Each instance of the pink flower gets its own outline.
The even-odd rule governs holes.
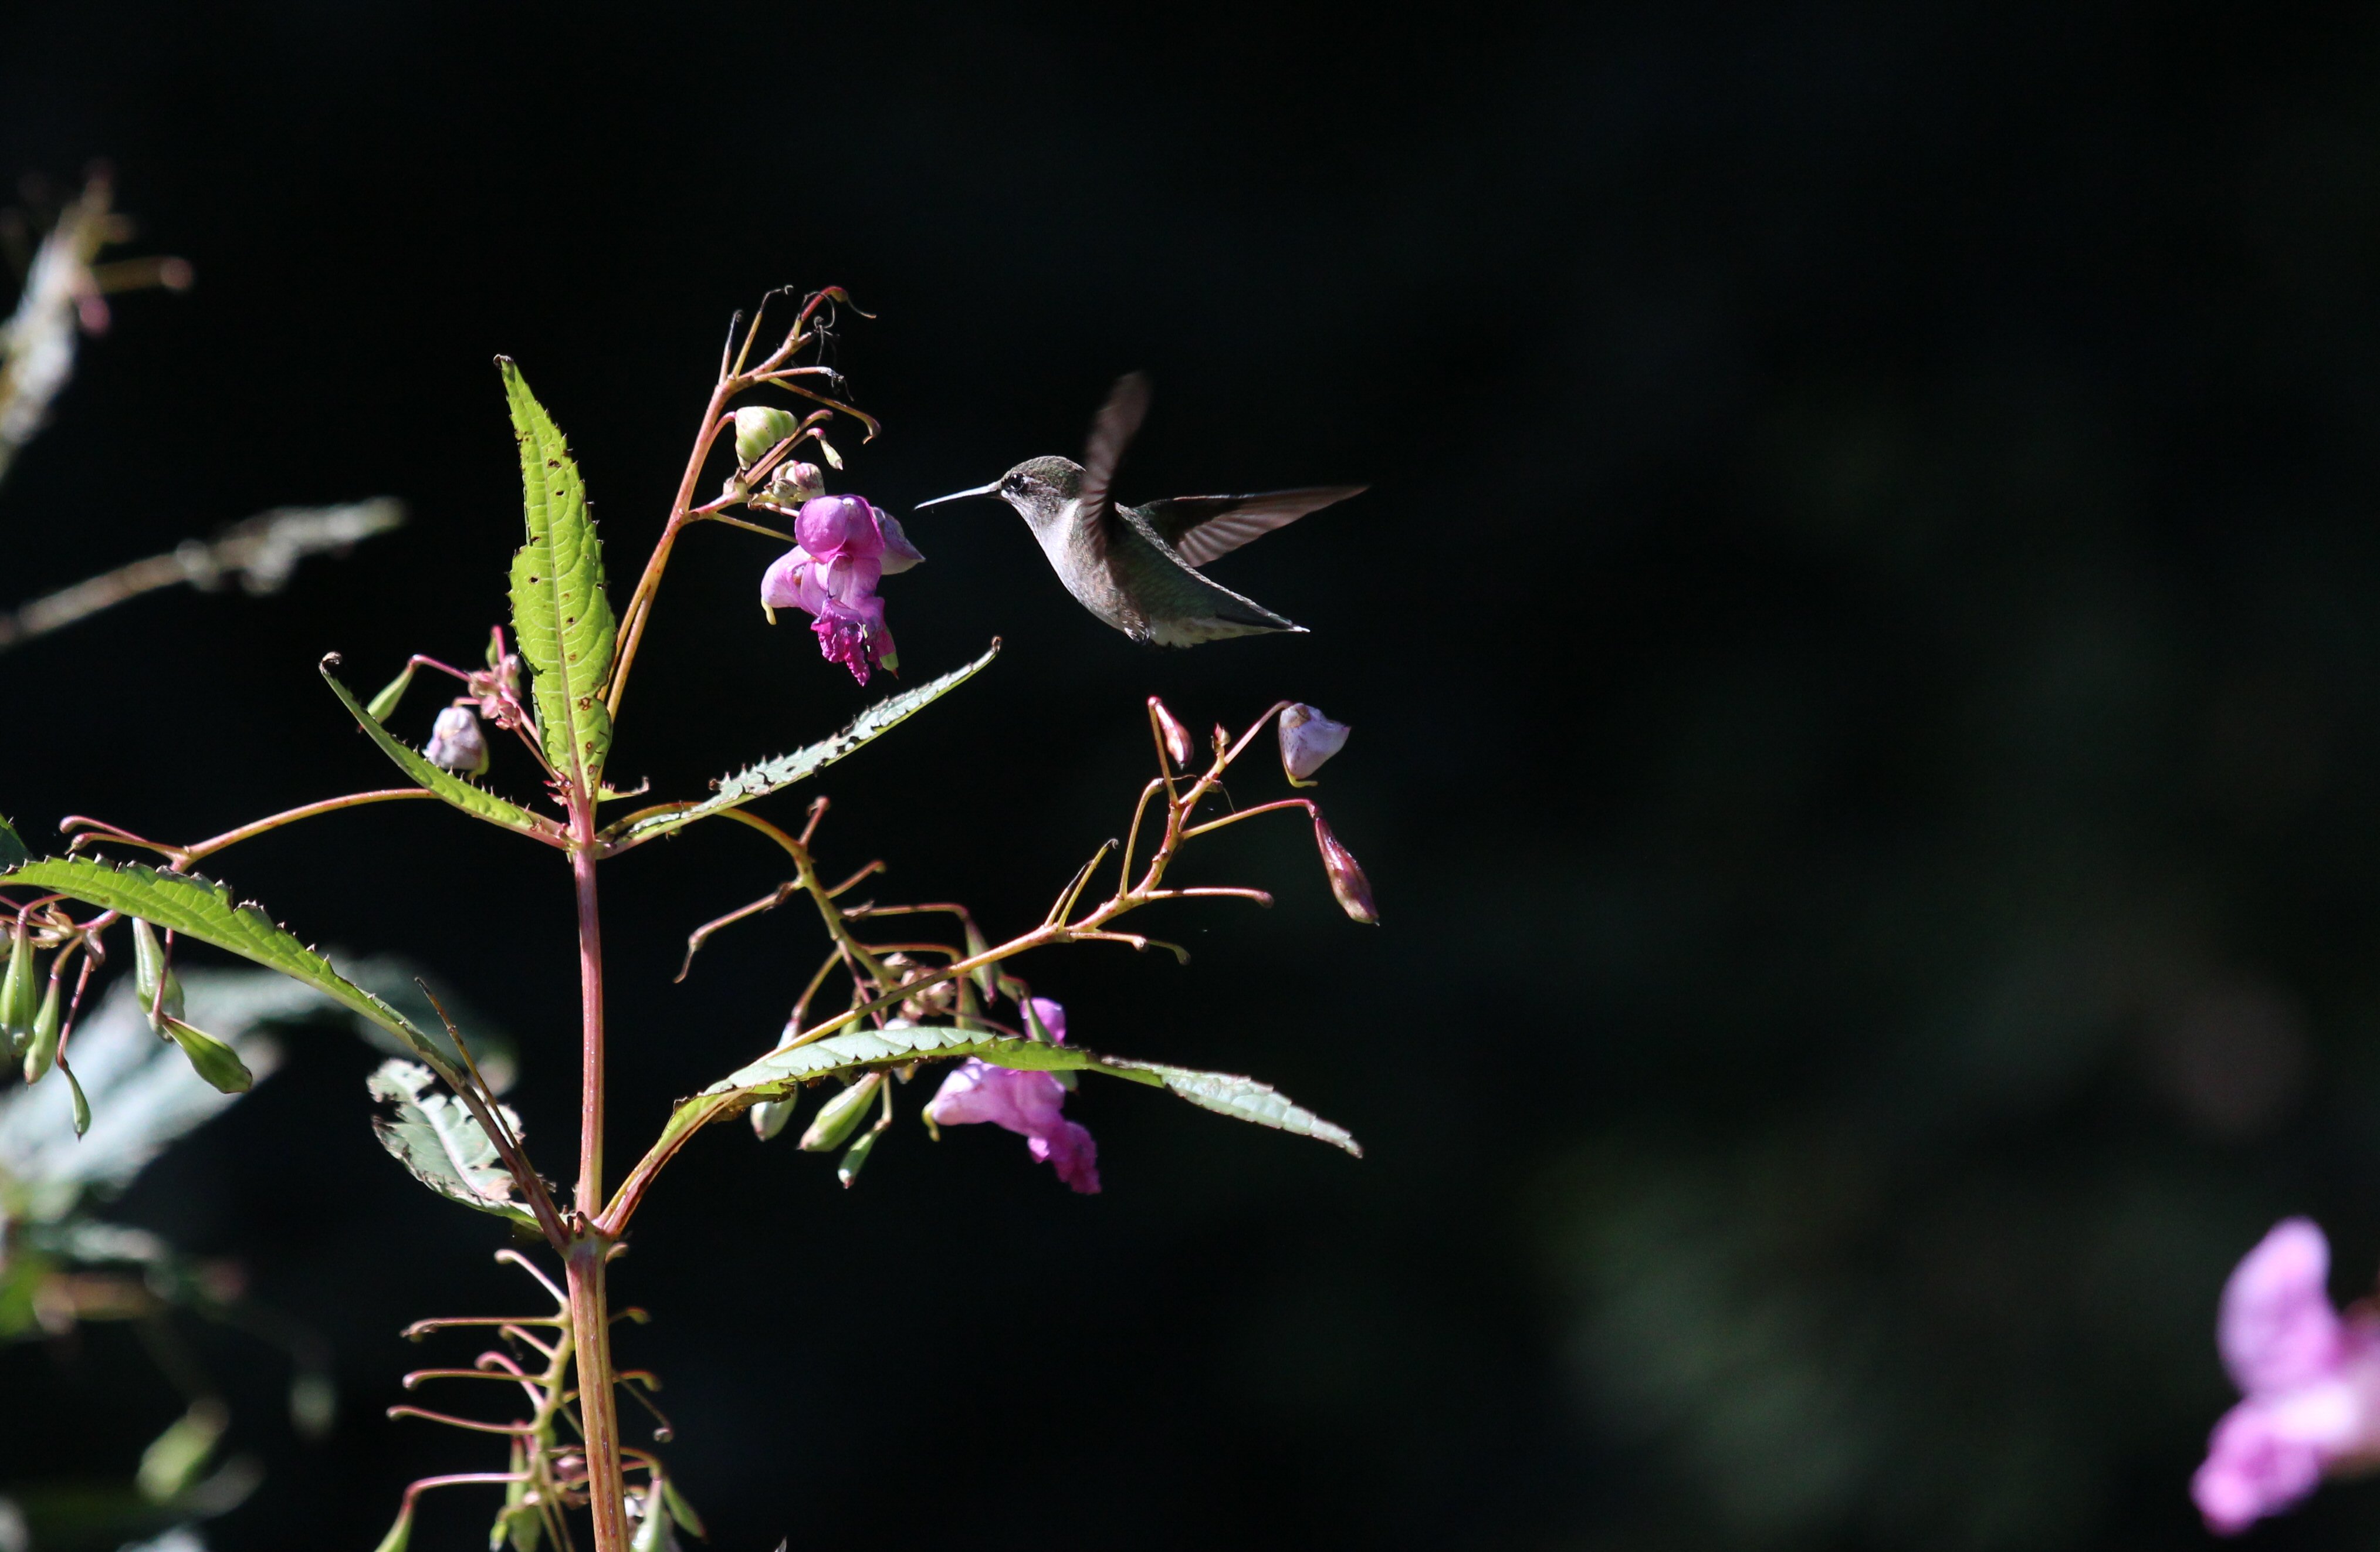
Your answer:
[[[925,1113],[937,1126],[989,1122],[1026,1137],[1033,1158],[1051,1164],[1062,1181],[1081,1194],[1099,1192],[1096,1143],[1085,1127],[1066,1119],[1062,1113],[1067,1092],[1052,1073],[1000,1068],[971,1057],[947,1077]],[[1049,1034],[1052,1044],[1064,1044],[1065,1021],[1063,1008],[1050,999],[1032,998],[1028,1005],[1028,1028]]]
[[[2208,1456],[2192,1479],[2192,1497],[2213,1532],[2232,1535],[2302,1499],[2332,1468],[2380,1461],[2380,1317],[2362,1313],[2344,1318],[2331,1306],[2326,1287],[2330,1250],[2321,1229],[2308,1219],[2291,1218],[2276,1227],[2240,1264],[2225,1287],[2218,1317],[2218,1347],[2227,1369],[2245,1397],[2219,1421],[2210,1438]]]
[[[820,495],[806,502],[796,516],[795,535],[800,544],[771,565],[761,580],[761,602],[771,621],[778,607],[796,607],[814,617],[813,630],[828,661],[845,664],[863,686],[877,666],[898,671],[898,660],[876,589],[883,575],[905,570],[924,559],[889,515],[853,495]]]
[[[870,592],[850,604],[831,596],[823,601],[811,628],[819,639],[822,655],[829,661],[848,666],[860,685],[867,685],[872,666],[880,666],[898,672],[897,652],[884,619],[883,600]]]

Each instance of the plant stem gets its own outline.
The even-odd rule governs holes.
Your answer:
[[[603,972],[596,881],[594,799],[582,791],[571,797],[572,864],[577,911],[582,995],[582,1070],[580,1165],[575,1197],[577,1237],[571,1241],[565,1264],[578,1384],[580,1417],[588,1456],[588,1487],[595,1552],[629,1552],[611,1353],[606,1262],[611,1241],[593,1223],[602,1205],[602,1155],[605,1104]]]

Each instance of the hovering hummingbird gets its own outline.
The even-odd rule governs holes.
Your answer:
[[[1110,500],[1111,476],[1148,409],[1148,381],[1137,372],[1120,378],[1094,422],[1082,465],[1057,456],[1026,459],[992,483],[919,504],[921,507],[973,496],[998,496],[1024,517],[1062,584],[1093,615],[1139,642],[1184,647],[1223,638],[1276,631],[1305,632],[1302,627],[1205,577],[1197,568],[1301,516],[1361,493],[1367,485],[1317,487],[1245,495],[1185,496],[1125,507]]]

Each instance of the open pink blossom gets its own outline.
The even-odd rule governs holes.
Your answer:
[[[1100,1191],[1096,1144],[1087,1128],[1066,1119],[1062,1113],[1067,1092],[1052,1073],[1000,1068],[971,1057],[947,1077],[925,1114],[939,1126],[989,1122],[1026,1137],[1033,1158],[1050,1163],[1061,1179],[1075,1191],[1087,1194]],[[1062,1007],[1050,999],[1033,998],[1028,1017],[1057,1044],[1064,1044],[1065,1018]]]
[[[923,559],[891,517],[861,498],[851,495],[820,495],[804,503],[795,519],[796,547],[776,559],[763,575],[761,603],[772,622],[776,608],[798,608],[814,617],[812,628],[826,659],[845,665],[863,686],[876,666],[898,671],[898,659],[876,589],[883,575],[907,569]]]
[[[2192,1479],[2192,1497],[2212,1531],[2237,1534],[2263,1517],[2283,1511],[2309,1495],[2329,1470],[2380,1462],[2380,1318],[2361,1312],[2343,1318],[2330,1302],[2326,1286],[2330,1252],[2321,1229],[2308,1219],[2291,1218],[2276,1227],[2240,1263],[2225,1287],[2218,1316],[2218,1350],[2244,1399],[2219,1421],[2211,1436],[2207,1457]]]

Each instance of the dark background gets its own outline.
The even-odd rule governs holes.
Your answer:
[[[1376,488],[1217,567],[1315,634],[1145,653],[1077,611],[997,507],[937,508],[910,526],[932,563],[885,586],[910,683],[1006,638],[985,677],[828,776],[827,862],[890,862],[886,898],[962,898],[1014,932],[1123,820],[1148,758],[1139,698],[1159,691],[1196,728],[1296,696],[1357,726],[1318,795],[1376,882],[1386,926],[1340,917],[1297,823],[1234,831],[1196,870],[1278,891],[1279,907],[1181,910],[1192,966],[1093,945],[1024,966],[1090,1046],[1263,1075],[1365,1139],[1364,1162],[1111,1085],[1074,1102],[1100,1140],[1105,1195],[1073,1198],[1006,1133],[898,1130],[848,1194],[824,1160],[725,1128],[695,1145],[641,1218],[617,1287],[660,1317],[625,1348],[667,1375],[679,1473],[723,1546],[2105,1547],[2198,1545],[2185,1479],[2228,1392],[2209,1339],[2222,1275],[2277,1216],[2320,1216],[2351,1295],[2380,1252],[2380,26],[2339,7],[1645,5],[1524,8],[689,6],[627,18],[551,6],[27,6],[0,19],[0,169],[67,185],[105,155],[149,248],[195,263],[194,292],[128,299],[0,499],[0,594],[22,598],[273,505],[398,494],[415,524],[273,599],[165,594],[0,659],[0,800],[37,840],[69,810],[179,837],[387,776],[315,677],[326,649],[376,685],[410,652],[475,654],[519,532],[513,453],[490,356],[514,354],[578,448],[623,593],[673,492],[730,313],[778,283],[853,290],[836,361],[886,428],[843,482],[896,510],[1078,439],[1115,373],[1148,368],[1160,396],[1122,483],[1126,496],[1361,479]],[[416,1190],[370,1140],[361,1046],[327,1037],[143,1181],[123,1212],[249,1266],[256,1291],[333,1338],[347,1410],[321,1449],[280,1430],[274,1363],[210,1337],[267,1485],[211,1534],[221,1547],[371,1545],[409,1475],[493,1466],[494,1447],[382,1420],[413,1316],[528,1307],[490,1228]],[[220,872],[309,936],[434,964],[522,1043],[530,1136],[562,1172],[575,1060],[568,896],[550,856],[409,804],[245,847]],[[749,836],[701,831],[607,869],[618,1138],[771,1043],[817,935],[793,909],[721,938],[685,986],[668,984],[685,931],[778,878]],[[752,605],[765,540],[702,531],[671,574],[613,768],[672,792],[826,731],[871,698]],[[125,1464],[177,1404],[129,1345],[94,1335],[76,1352],[7,1354],[0,1478]],[[2340,1487],[2263,1540],[2328,1546],[2380,1530],[2380,1495]],[[480,1545],[482,1505],[446,1502],[416,1545]]]

